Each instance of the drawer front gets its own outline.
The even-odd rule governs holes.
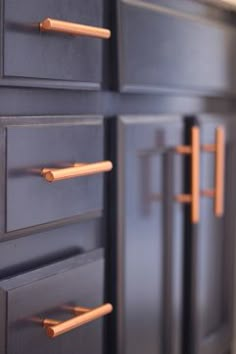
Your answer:
[[[158,5],[159,1],[125,0],[119,0],[119,31],[118,40],[119,62],[119,79],[121,91],[132,92],[156,92],[162,90],[203,92],[211,94],[234,91],[236,87],[233,73],[229,72],[230,63],[235,55],[235,34],[233,29],[216,22],[204,20],[177,10]]]
[[[96,218],[92,220],[62,226],[53,229],[42,231],[38,233],[27,235],[27,237],[21,237],[16,240],[8,240],[4,242],[1,242],[0,253],[0,279],[7,278],[23,273],[35,268],[39,268],[46,264],[53,263],[60,260],[74,256],[80,253],[85,253],[104,246],[103,218]]]
[[[7,185],[6,208],[7,212],[6,223],[6,231],[11,231],[74,216],[92,211],[101,210],[103,205],[103,173],[57,181],[51,184],[40,175],[43,168],[63,168],[71,166],[75,163],[94,163],[104,159],[103,138],[103,128],[102,119],[87,120],[76,120],[77,124],[65,125],[56,124],[48,125],[7,126]]]
[[[85,88],[99,88],[102,80],[102,39],[83,36],[76,36],[60,33],[48,33],[39,31],[39,23],[46,18],[52,18],[90,26],[103,27],[103,0],[67,0],[66,2],[63,0],[24,0],[20,1],[14,0],[5,0],[4,9],[4,76],[8,78],[41,79],[41,86],[52,86],[75,85]],[[60,82],[54,81],[50,82],[42,81],[43,79],[48,80],[59,80]]]
[[[14,277],[0,283],[1,290],[0,295],[1,317],[1,323],[0,330],[2,354],[20,354],[33,352],[36,354],[43,354],[47,353],[54,354],[78,354],[78,352],[82,354],[102,354],[103,340],[103,322],[102,317],[94,321],[89,322],[85,325],[69,330],[55,338],[49,338],[43,325],[43,319],[48,318],[62,322],[75,317],[67,307],[78,306],[88,308],[95,308],[104,304],[104,262],[102,250],[98,250],[86,255],[78,256],[37,270]]]

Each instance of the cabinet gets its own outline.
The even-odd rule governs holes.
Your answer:
[[[224,354],[230,352],[232,336],[232,298],[234,219],[232,215],[232,207],[235,202],[234,172],[235,160],[235,124],[233,118],[202,115],[198,117],[144,116],[123,116],[119,118],[114,129],[118,145],[114,155],[116,162],[116,189],[117,205],[114,235],[116,246],[113,250],[117,260],[113,263],[117,284],[113,293],[116,310],[117,354],[147,353]],[[223,215],[215,216],[216,191],[215,186],[217,155],[217,151],[205,151],[216,146],[216,133],[219,126],[225,137],[225,167],[221,166],[225,180],[224,187]],[[187,154],[178,153],[189,147],[194,148],[191,133],[193,128],[198,128],[199,136],[197,170],[192,178],[194,160]],[[192,180],[197,172],[198,214],[196,221],[192,219],[192,209],[196,207],[186,196],[194,198]],[[215,196],[208,192],[214,190]]]
[[[177,0],[0,0],[0,265],[0,354],[109,354],[232,354],[232,292],[234,253],[236,190],[235,101],[236,14],[205,1]],[[225,169],[215,167],[217,159],[215,135],[219,126],[224,131],[226,139]],[[73,328],[74,317],[88,315],[104,304],[110,315],[85,324],[82,328]],[[51,339],[55,327],[69,322],[70,331]],[[224,187],[216,196],[216,169],[225,180]]]

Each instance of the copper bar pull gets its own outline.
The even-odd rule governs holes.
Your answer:
[[[192,223],[199,223],[199,214],[200,192],[200,181],[199,177],[200,173],[200,131],[198,127],[193,127],[191,130],[191,146],[176,146],[176,152],[182,154],[187,154],[191,156],[191,193],[186,195],[186,194],[177,195],[175,198],[177,202],[184,203],[191,203],[191,219]]]
[[[113,169],[113,165],[111,161],[102,161],[100,162],[92,163],[88,164],[82,163],[77,163],[73,164],[73,166],[65,168],[46,168],[42,169],[41,174],[44,179],[49,182],[53,182],[61,180],[73,178],[90,175],[107,172]]]
[[[216,217],[221,217],[224,212],[224,181],[225,147],[225,138],[224,129],[221,127],[217,127],[215,134],[215,144],[211,145],[206,145],[208,144],[202,146],[202,150],[206,152],[211,152],[215,153],[215,184],[214,189],[208,189],[201,192],[202,195],[207,197],[214,198],[214,210]]]
[[[216,130],[216,153],[215,174],[215,214],[217,217],[221,217],[223,215],[224,211],[224,170],[225,160],[224,162],[225,156],[225,142],[224,131],[222,127],[218,127]]]
[[[71,22],[63,21],[51,18],[46,18],[39,23],[39,27],[41,32],[57,32],[74,35],[79,36],[86,36],[98,38],[103,39],[109,39],[111,36],[111,31],[108,29],[97,27],[80,24]]]
[[[200,170],[200,135],[199,128],[197,127],[193,127],[192,130],[192,153],[191,174],[191,183],[192,203],[192,207],[191,212],[192,222],[196,224],[199,220],[199,213],[200,191],[200,178],[199,174]]]
[[[52,319],[44,319],[42,323],[46,330],[46,334],[51,338],[53,338],[63,334],[81,326],[87,323],[91,322],[104,316],[112,312],[114,307],[109,303],[107,303],[93,309],[86,309],[78,307],[72,308],[71,309],[77,316],[65,321],[59,322],[61,321],[56,321]]]

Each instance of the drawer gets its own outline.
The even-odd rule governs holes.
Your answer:
[[[111,163],[96,163],[104,160],[104,153],[103,120],[99,118],[95,119],[75,119],[76,123],[67,125],[59,124],[11,125],[6,128],[6,175],[7,184],[6,199],[6,231],[10,231],[50,222],[87,213],[93,211],[101,211],[103,207],[103,171],[111,169]],[[52,184],[45,179],[56,172],[60,174],[60,178],[66,177],[66,179],[57,181],[57,177]],[[95,166],[85,175],[79,173],[79,177],[73,179],[73,172],[77,177],[77,172],[91,167]],[[49,172],[43,176],[41,170]],[[76,162],[79,167],[73,167]]]
[[[0,282],[0,306],[1,310],[0,343],[0,354],[18,354],[35,352],[33,354],[79,354],[102,354],[103,346],[103,317],[112,311],[112,306],[104,303],[104,266],[103,251],[99,249],[88,254],[76,256],[72,258],[4,280]]]
[[[236,54],[235,45],[235,34],[233,29],[213,20],[209,20],[185,13],[182,11],[161,6],[159,0],[118,0],[118,12],[119,16],[118,23],[119,80],[120,90],[126,92],[157,92],[161,90],[200,92],[212,94],[235,91],[235,83],[234,74],[229,72],[229,66]]]
[[[100,87],[102,80],[102,53],[103,41],[110,35],[110,31],[103,29],[103,0],[67,0],[66,2],[63,0],[4,0],[4,56],[3,60],[4,64],[3,73],[4,78],[18,85],[22,83],[23,86],[62,87],[97,89]],[[56,28],[60,32],[49,31],[49,23],[43,22],[47,24],[47,31],[40,31],[40,23],[49,18],[62,21],[64,23],[51,22],[50,26],[51,30]],[[80,24],[89,26],[89,29],[82,27],[75,26],[72,24]],[[89,35],[77,35],[82,31],[86,33],[89,31]],[[69,33],[62,33],[71,30],[74,34]]]
[[[29,234],[22,238],[21,229],[19,232],[21,237],[17,239],[5,240],[5,242],[1,242],[0,253],[0,279],[8,277],[28,271],[34,268],[39,268],[46,264],[74,256],[80,253],[86,253],[98,248],[104,247],[104,241],[103,218],[95,218],[91,220],[81,221],[78,223],[66,225],[48,230],[41,231],[32,235],[29,229]]]

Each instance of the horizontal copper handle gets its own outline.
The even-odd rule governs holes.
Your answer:
[[[73,166],[65,168],[46,168],[42,169],[41,174],[43,178],[49,182],[53,182],[61,180],[79,177],[84,176],[107,172],[113,169],[113,165],[111,161],[100,161],[102,162],[98,162],[89,164],[81,163],[77,163],[73,164]]]
[[[217,127],[215,134],[215,144],[207,144],[202,146],[202,150],[206,152],[211,152],[215,153],[215,185],[214,189],[208,189],[201,192],[203,196],[212,197],[210,198],[215,198],[214,207],[215,215],[220,218],[224,212],[224,170],[225,160],[224,162],[225,156],[225,142],[224,129],[221,127]]]
[[[176,147],[176,152],[180,154],[187,154],[191,156],[191,194],[180,194],[175,197],[176,201],[183,203],[191,203],[191,219],[192,223],[198,223],[199,219],[200,189],[200,131],[198,127],[193,127],[191,130],[191,145],[189,146],[182,145]]]
[[[40,31],[45,32],[57,32],[69,34],[79,36],[86,36],[98,38],[103,39],[109,39],[111,36],[111,31],[108,29],[97,27],[91,26],[75,23],[64,21],[59,20],[50,18],[47,18],[42,21],[39,24]]]
[[[64,321],[59,321],[51,319],[44,319],[42,323],[46,330],[46,334],[51,338],[53,338],[63,334],[81,326],[87,323],[91,322],[104,316],[112,312],[113,311],[113,307],[109,302],[98,307],[93,309],[89,309],[81,307],[70,307],[66,309],[71,310],[76,316],[68,320]]]

